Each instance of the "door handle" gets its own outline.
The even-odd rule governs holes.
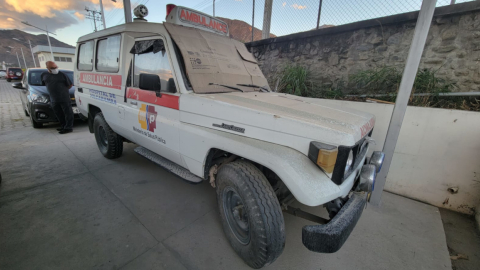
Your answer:
[[[133,105],[137,105],[137,102],[135,101],[131,101],[129,102]]]
[[[83,93],[83,88],[77,88],[77,91]]]

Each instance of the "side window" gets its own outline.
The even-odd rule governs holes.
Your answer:
[[[134,54],[134,60],[133,71],[134,75],[133,82],[133,87],[139,87],[139,80],[140,74],[149,74],[158,75],[160,79],[161,89],[162,92],[176,93],[176,89],[171,68],[165,48],[161,39],[154,40],[137,41],[130,52]]]
[[[54,60],[55,61],[59,62],[60,61],[60,57],[56,57],[55,55]]]
[[[80,43],[79,49],[77,65],[78,70],[90,71],[93,70],[93,50],[94,46],[93,41],[88,41],[88,42],[81,44]]]
[[[99,40],[97,43],[96,70],[104,72],[118,72],[119,68],[119,59],[121,39],[121,35],[114,35],[116,36],[111,36],[105,39]]]

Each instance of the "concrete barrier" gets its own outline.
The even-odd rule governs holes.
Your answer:
[[[417,107],[409,106],[404,119],[400,135],[386,183],[385,190],[436,206],[471,215],[475,215],[475,208],[480,206],[480,113],[467,111]],[[329,100],[325,100],[325,103],[370,112],[376,116],[376,122],[373,137],[378,144],[369,151],[382,150],[384,141],[393,109],[393,105],[372,103]]]

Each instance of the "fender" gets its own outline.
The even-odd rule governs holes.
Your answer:
[[[282,180],[299,202],[308,206],[316,206],[321,205],[339,197],[344,197],[349,193],[353,185],[357,173],[352,173],[340,186],[333,183],[330,178],[306,156],[300,152],[291,148],[227,132],[220,131],[190,124],[182,123],[180,134],[180,150],[186,165],[191,172],[203,178],[207,155],[212,148],[220,149],[242,157],[248,157],[248,159],[258,163],[268,168],[277,174]],[[360,169],[364,162],[361,162],[359,167],[356,170]]]

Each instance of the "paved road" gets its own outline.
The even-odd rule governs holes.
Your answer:
[[[0,269],[249,269],[236,255],[225,239],[221,226],[216,203],[215,192],[206,182],[198,185],[189,184],[134,153],[135,144],[125,144],[123,156],[115,160],[107,160],[99,153],[93,136],[83,122],[76,122],[73,133],[58,135],[54,125],[34,130],[23,115],[14,90],[5,83],[0,81],[0,94],[2,110],[0,137],[0,169],[3,179],[0,189]],[[287,240],[283,255],[267,269],[451,269],[442,222],[437,208],[390,194],[385,192],[383,209],[368,207],[344,247],[336,254],[319,254],[310,252],[301,244],[301,227],[309,222],[290,216],[285,216]],[[318,207],[310,211],[325,215],[325,211]]]
[[[0,79],[0,131],[12,130],[17,128],[30,127],[31,125],[30,119],[25,114],[21,106],[20,93],[21,90],[11,87],[11,83],[9,83],[2,79]]]

